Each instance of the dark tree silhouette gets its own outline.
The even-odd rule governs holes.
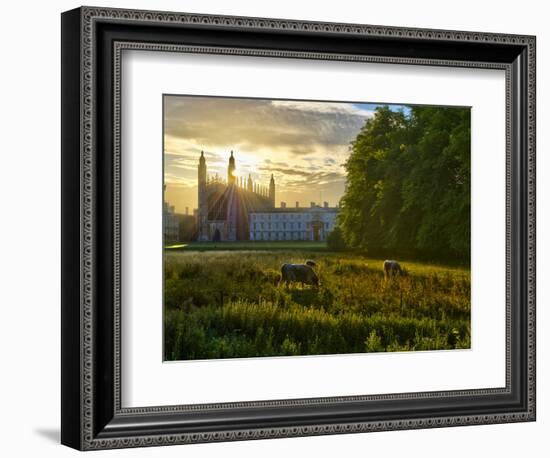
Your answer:
[[[367,120],[357,137],[351,144],[351,153],[345,165],[347,172],[347,189],[341,201],[342,210],[339,216],[339,222],[346,245],[376,254],[406,257],[418,257],[449,261],[469,262],[470,256],[470,109],[454,107],[412,107],[410,113],[396,112],[385,106],[377,109],[374,117]]]

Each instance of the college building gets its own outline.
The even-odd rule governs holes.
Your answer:
[[[164,242],[174,242],[179,240],[180,224],[176,215],[175,212],[174,206],[169,205],[169,203],[164,200],[163,205],[163,222]],[[166,186],[163,187],[166,189]]]
[[[286,203],[281,201],[281,207],[265,211],[256,212],[250,213],[250,228],[249,239],[256,241],[265,241],[269,240],[276,241],[292,240],[297,241],[301,240],[306,241],[325,241],[328,233],[332,231],[336,223],[336,217],[339,209],[334,207],[329,207],[327,202],[321,207],[312,202],[309,208],[301,208],[297,202],[295,208],[286,208]]]
[[[275,180],[272,173],[269,184],[265,185],[253,181],[250,175],[245,179],[236,175],[236,161],[232,150],[228,161],[227,180],[217,176],[208,176],[206,159],[202,151],[199,159],[198,176],[197,241],[268,241],[300,240],[315,241],[324,241],[330,231],[334,228],[338,211],[338,207],[329,207],[326,201],[322,207],[312,202],[309,207],[301,207],[297,201],[295,207],[287,208],[286,203],[282,201],[280,207],[275,207],[276,189]]]

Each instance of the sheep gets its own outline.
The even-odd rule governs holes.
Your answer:
[[[281,276],[278,285],[279,287],[284,283],[288,289],[290,283],[297,282],[302,283],[302,287],[305,284],[317,287],[319,286],[319,279],[313,268],[316,264],[312,261],[307,261],[303,264],[291,264],[287,263],[282,265],[281,270]]]
[[[397,261],[393,260],[385,260],[383,264],[384,275],[386,279],[394,277],[399,275],[400,276],[405,274],[405,271]]]

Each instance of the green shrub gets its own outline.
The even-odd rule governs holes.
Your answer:
[[[365,351],[368,352],[375,352],[384,351],[385,348],[382,345],[382,340],[377,334],[375,330],[372,330],[369,335],[365,342]]]
[[[346,245],[341,228],[337,226],[327,235],[327,245],[330,250],[335,251],[343,251],[346,249]]]

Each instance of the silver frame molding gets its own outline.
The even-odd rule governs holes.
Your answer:
[[[63,14],[62,25],[63,114],[62,153],[63,194],[62,347],[62,443],[83,450],[378,431],[529,421],[535,421],[535,89],[535,38],[530,36],[237,17],[82,7]],[[506,71],[506,285],[506,388],[229,403],[127,408],[121,408],[120,295],[120,157],[121,57],[124,50],[217,54],[438,66],[500,69]],[[376,403],[382,413],[393,402],[409,402],[417,407],[428,401],[461,400],[471,410],[462,415],[459,411],[429,410],[424,414],[369,415],[365,406]],[[320,407],[348,413],[344,421],[335,413],[327,413],[324,420],[301,422],[278,418],[279,409],[311,416]],[[279,36],[303,42],[306,49],[310,39],[318,39],[309,50],[295,50],[285,41],[282,48],[254,46],[251,39],[267,36],[276,44]],[[358,53],[356,47],[345,52],[330,49],[338,39],[351,38],[374,43],[369,53]],[[475,411],[475,400],[495,399],[506,396],[515,407]],[[255,412],[269,418],[250,428],[231,416],[233,412]],[[404,56],[394,45],[408,40],[427,52],[422,57]],[[471,58],[465,54],[470,49],[501,49],[500,59]],[[445,45],[452,57],[430,54],[433,44]],[[223,45],[228,38],[243,45]],[[149,31],[138,40],[142,30]],[[210,427],[198,427],[206,421]],[[103,121],[108,112],[111,119]]]

